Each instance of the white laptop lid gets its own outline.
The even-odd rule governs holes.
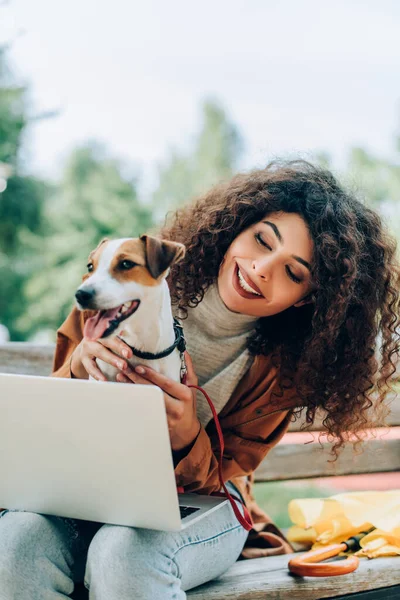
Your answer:
[[[126,384],[4,374],[0,374],[0,507],[18,509],[95,521],[168,530],[180,530],[181,523],[163,395],[161,390],[155,386]]]

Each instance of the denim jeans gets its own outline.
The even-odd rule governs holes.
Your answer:
[[[140,528],[118,526],[37,514],[29,512],[5,510],[0,513],[0,600],[59,600],[72,594],[76,582],[84,581],[91,600],[183,600],[187,597],[185,591],[221,575],[238,559],[248,534],[238,522],[229,503],[180,532],[165,532]],[[230,492],[236,492],[229,483]]]

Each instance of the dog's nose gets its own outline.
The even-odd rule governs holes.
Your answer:
[[[75,295],[75,297],[78,303],[84,308],[90,308],[90,306],[92,302],[95,295],[95,290],[88,288],[90,289],[83,290],[85,289],[78,289]]]

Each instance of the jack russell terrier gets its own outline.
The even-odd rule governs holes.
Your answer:
[[[128,361],[132,368],[139,364],[146,365],[176,381],[180,381],[184,368],[183,354],[185,347],[182,328],[172,315],[170,293],[166,279],[170,266],[183,258],[185,253],[185,247],[179,243],[163,240],[151,236],[143,235],[139,238],[126,238],[114,240],[104,239],[89,256],[88,271],[75,295],[78,309],[99,311],[85,322],[84,337],[90,340],[97,340],[109,336],[118,337],[131,347],[134,356]],[[97,364],[109,381],[116,381],[117,368],[97,358]]]

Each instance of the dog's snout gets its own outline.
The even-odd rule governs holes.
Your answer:
[[[90,308],[94,298],[95,294],[95,290],[91,288],[87,288],[89,289],[78,289],[75,295],[75,297],[78,303],[84,308]]]

